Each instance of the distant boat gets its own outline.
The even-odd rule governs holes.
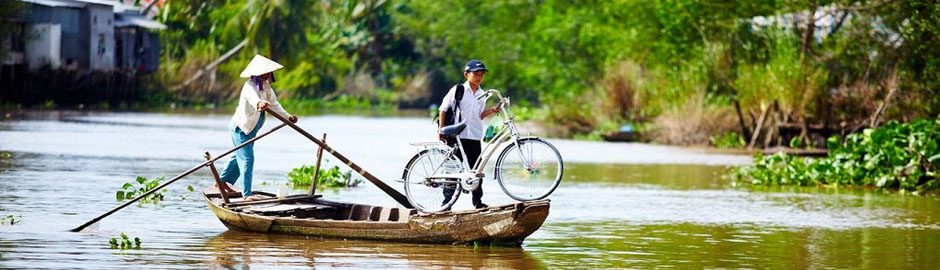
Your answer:
[[[620,130],[600,135],[605,141],[618,142],[630,142],[637,141],[639,136],[638,135],[630,124],[625,124],[621,126]]]
[[[779,152],[783,152],[789,155],[801,156],[816,157],[824,157],[828,156],[828,149],[816,148],[807,149],[803,149],[783,147],[777,146],[779,147],[774,147],[763,149],[762,152],[765,155],[770,155],[775,154]]]
[[[211,187],[204,191],[205,198],[211,210],[228,229],[251,232],[290,234],[331,238],[377,240],[397,242],[446,244],[486,244],[519,246],[525,238],[540,228],[548,215],[550,204],[548,200],[529,201],[470,210],[453,211],[431,214],[420,213],[413,209],[357,204],[324,200],[318,195],[295,195],[279,198],[273,194],[262,192],[254,192],[266,198],[256,201],[246,201],[241,198],[230,198],[230,203],[225,204],[217,188]]]

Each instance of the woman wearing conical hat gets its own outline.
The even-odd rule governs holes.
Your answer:
[[[269,108],[274,112],[283,115],[287,115],[290,122],[297,122],[297,117],[288,113],[279,103],[271,85],[275,80],[273,72],[282,68],[284,66],[257,54],[239,76],[248,79],[242,87],[237,107],[231,120],[232,139],[233,144],[237,146],[255,137],[265,120],[264,109]],[[252,176],[254,159],[253,148],[253,142],[236,151],[219,177],[224,181],[234,185],[240,177],[243,181],[243,196],[250,196],[252,192]]]

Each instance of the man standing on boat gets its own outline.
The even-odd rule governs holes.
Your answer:
[[[457,136],[463,146],[468,161],[468,165],[472,168],[481,153],[481,141],[483,137],[483,127],[482,120],[500,110],[499,106],[485,109],[485,101],[479,99],[484,93],[481,89],[481,84],[485,75],[488,71],[482,61],[474,59],[467,62],[463,75],[466,79],[461,88],[464,92],[457,104],[457,114],[453,119],[458,119],[466,124],[466,128]],[[443,98],[439,111],[439,128],[443,128],[447,112],[455,103],[455,93],[459,87],[453,86]],[[481,201],[483,193],[482,181],[480,186],[472,192],[472,203],[476,209],[489,207]],[[455,140],[445,140],[444,136],[439,134],[439,139],[452,147],[457,144]],[[453,189],[443,189],[445,198],[450,198],[456,190]]]
[[[231,135],[233,144],[237,146],[255,137],[265,120],[265,109],[270,108],[273,112],[287,116],[290,121],[296,123],[297,117],[288,113],[279,103],[276,95],[271,85],[275,80],[273,72],[284,67],[271,60],[260,55],[256,55],[240,75],[243,78],[249,78],[242,87],[238,104],[230,123]],[[233,185],[240,177],[243,181],[243,196],[250,196],[252,192],[252,181],[254,157],[253,148],[253,142],[236,151],[221,174],[220,179]],[[226,190],[228,187],[219,187]]]

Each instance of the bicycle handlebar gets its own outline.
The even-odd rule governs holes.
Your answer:
[[[488,101],[494,95],[498,97],[500,101],[500,110],[504,115],[505,118],[510,119],[514,118],[514,116],[510,114],[507,109],[510,104],[510,99],[505,97],[496,89],[489,89],[485,91],[485,95],[482,98],[484,102]]]

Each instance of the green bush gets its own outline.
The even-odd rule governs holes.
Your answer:
[[[740,167],[732,171],[732,176],[738,180],[756,185],[823,185],[868,186],[881,188],[898,189],[918,193],[937,188],[938,184],[937,168],[940,161],[940,150],[937,145],[940,138],[940,120],[918,120],[910,123],[902,123],[891,121],[876,129],[867,129],[860,133],[849,135],[840,145],[837,138],[832,138],[827,142],[833,147],[827,157],[818,159],[796,157],[782,153],[767,156],[757,155],[753,165]]]
[[[397,108],[394,99],[388,91],[378,91],[374,99],[355,97],[343,94],[329,100],[322,98],[302,98],[280,99],[280,104],[289,112],[296,115],[304,115],[324,113],[361,113],[365,112],[380,113],[387,113],[395,111]]]
[[[709,140],[712,145],[719,148],[737,148],[742,147],[746,145],[745,139],[736,132],[728,132],[723,134],[711,136]]]

